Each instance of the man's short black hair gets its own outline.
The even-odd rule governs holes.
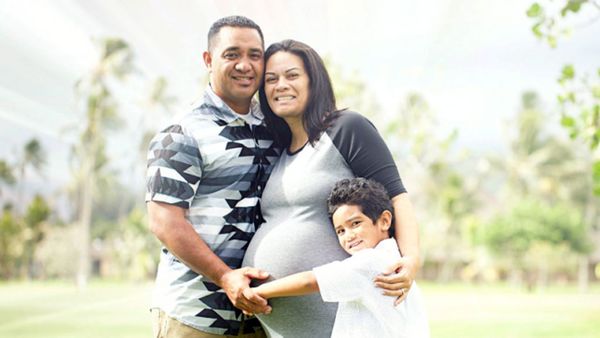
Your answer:
[[[351,205],[358,206],[364,214],[368,217],[375,223],[386,209],[392,213],[392,220],[389,232],[390,236],[393,236],[394,221],[393,220],[393,206],[390,198],[384,186],[373,180],[362,178],[353,178],[351,179],[344,179],[337,182],[334,186],[327,200],[329,217],[331,218],[337,209],[344,205]]]
[[[249,28],[257,30],[260,36],[262,45],[264,50],[264,39],[263,34],[259,26],[255,22],[248,18],[243,16],[229,16],[220,19],[214,22],[210,28],[208,34],[208,50],[211,51],[214,44],[214,40],[220,31],[222,27],[232,27]]]

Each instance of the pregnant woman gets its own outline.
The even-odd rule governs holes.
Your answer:
[[[398,273],[378,277],[377,283],[387,294],[397,296],[400,302],[409,290],[418,268],[418,230],[411,205],[389,150],[375,128],[367,119],[356,113],[337,109],[330,80],[321,58],[311,47],[295,40],[286,40],[270,46],[265,53],[266,68],[263,87],[259,89],[261,107],[269,127],[275,132],[277,140],[284,150],[272,173],[263,193],[261,205],[265,221],[252,239],[244,258],[244,265],[256,267],[268,272],[275,279],[348,257],[340,246],[327,214],[326,199],[335,182],[343,178],[362,177],[373,179],[384,185],[393,201],[396,230],[395,237],[403,258],[397,263]],[[323,302],[318,294],[307,296],[270,299],[273,310],[271,314],[258,316],[270,337],[330,337],[338,304]]]

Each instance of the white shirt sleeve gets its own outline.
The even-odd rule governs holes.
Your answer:
[[[361,254],[357,254],[342,261],[337,261],[314,268],[313,271],[316,277],[322,299],[327,302],[345,302],[355,300],[361,298],[370,285],[372,277],[369,265],[370,256],[366,255]]]

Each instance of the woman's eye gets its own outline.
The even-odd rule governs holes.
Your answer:
[[[291,74],[290,74],[286,77],[289,79],[296,79],[298,76],[298,74],[293,73]]]
[[[265,82],[268,83],[275,83],[277,79],[278,78],[273,77],[269,77],[265,79]]]

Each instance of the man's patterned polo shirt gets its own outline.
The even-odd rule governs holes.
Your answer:
[[[232,110],[208,87],[200,105],[155,136],[151,142],[148,155],[147,188],[146,200],[166,203],[187,209],[187,217],[195,230],[214,252],[232,269],[239,268],[250,239],[263,221],[260,211],[260,195],[279,153],[264,125],[250,125]],[[218,334],[236,335],[240,327],[241,311],[233,306],[223,291],[211,281],[191,270],[170,253],[167,249],[163,248],[161,254],[152,306],[161,308],[167,315],[202,331]],[[250,114],[259,121],[263,120],[257,102],[252,102]]]

